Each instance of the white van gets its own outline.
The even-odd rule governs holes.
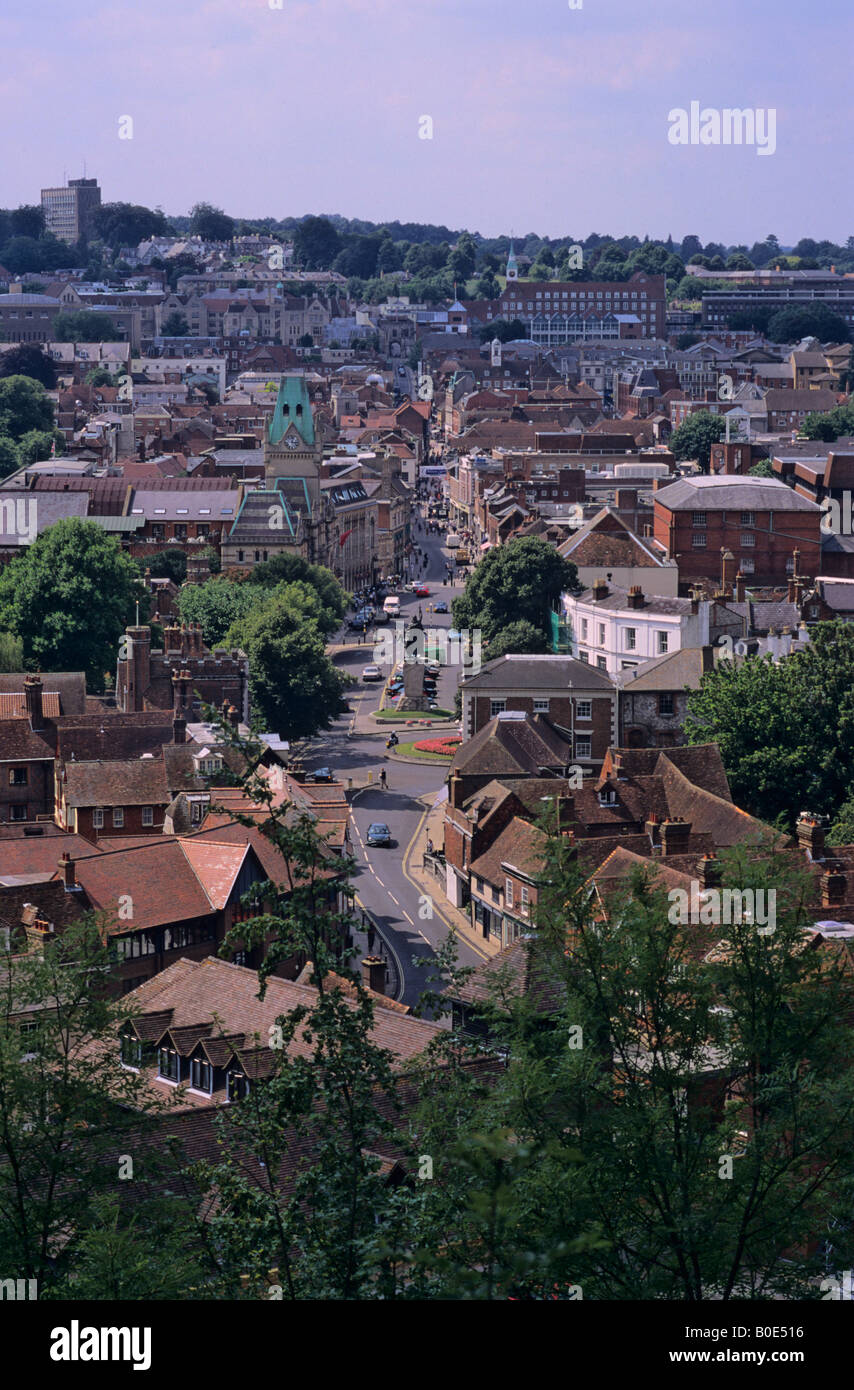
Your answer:
[[[445,540],[445,546],[449,549],[456,549],[460,547],[461,543],[461,539],[459,535],[455,533],[449,533]]]
[[[400,600],[398,596],[394,595],[390,595],[384,601],[383,606],[383,610],[386,615],[390,617],[396,617],[400,615]]]

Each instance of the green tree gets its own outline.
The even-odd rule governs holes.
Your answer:
[[[307,269],[328,269],[341,248],[341,241],[338,233],[327,218],[312,216],[306,218],[299,223],[294,232],[294,256],[297,263]]]
[[[8,632],[0,632],[0,671],[7,672],[20,672],[23,668],[23,645],[20,638]]]
[[[124,246],[135,247],[140,242],[152,237],[170,234],[170,225],[161,210],[152,210],[146,207],[122,202],[104,203],[94,211],[94,226],[98,236],[115,251]]]
[[[527,331],[523,322],[517,318],[509,321],[499,320],[483,325],[478,332],[482,343],[497,338],[501,343],[519,340],[527,338]]]
[[[117,1037],[121,1003],[108,1000],[98,983],[111,965],[110,954],[102,939],[102,926],[89,914],[44,940],[39,951],[21,955],[21,943],[12,941],[3,958],[3,988],[0,992],[0,1265],[20,1277],[37,1279],[42,1297],[68,1265],[68,1238],[86,1226],[92,1199],[117,1183],[124,1110],[146,1111],[144,1078],[116,1064]],[[34,1024],[24,1039],[21,1018]]]
[[[32,430],[24,434],[18,444],[18,452],[19,466],[24,467],[38,461],[47,459],[51,457],[51,450],[55,447],[57,454],[61,455],[65,448],[65,436],[61,430]]]
[[[118,378],[121,374],[119,372],[115,378],[108,368],[99,365],[86,374],[85,380],[87,384],[97,387],[102,386],[112,386],[118,384]]]
[[[573,563],[562,558],[554,547],[538,537],[523,537],[489,551],[469,576],[464,593],[452,602],[454,624],[458,629],[481,630],[483,642],[490,644],[512,625],[524,621],[543,634],[544,640],[549,641],[551,629],[551,614],[563,592],[578,592],[577,570]]]
[[[474,273],[476,261],[476,245],[470,234],[464,233],[458,240],[448,259],[448,269],[453,279],[463,285]]]
[[[758,460],[747,470],[750,475],[762,478],[772,478],[776,477],[770,458]]]
[[[782,816],[790,826],[804,809],[833,817],[846,799],[854,779],[854,630],[842,622],[815,624],[808,647],[775,665],[768,657],[720,661],[713,670],[705,674],[699,690],[689,693],[685,730],[689,743],[718,742],[735,803],[770,823]]]
[[[17,443],[7,435],[0,435],[0,478],[6,477],[17,470],[20,466]]]
[[[851,333],[845,321],[825,304],[818,302],[808,305],[793,305],[776,311],[769,320],[767,333],[771,340],[778,343],[796,342],[807,336],[816,336],[820,341],[838,343],[850,341]]]
[[[43,210],[40,205],[21,205],[10,213],[11,232],[13,236],[19,236],[37,239],[45,232],[45,219]]]
[[[343,694],[349,681],[327,658],[323,633],[311,619],[311,605],[276,597],[234,624],[228,638],[246,651],[250,664],[250,691],[252,706],[267,729],[277,732],[284,738],[293,739],[310,735],[330,726],[343,707]]]
[[[225,640],[230,628],[267,597],[269,591],[251,583],[236,583],[219,575],[200,585],[188,585],[182,589],[179,598],[180,615],[185,622],[200,622],[206,643],[212,648],[221,645]]]
[[[545,654],[552,650],[551,645],[541,628],[523,619],[512,622],[506,627],[500,630],[495,638],[490,642],[486,652],[486,659],[490,661],[509,653],[516,654],[530,653],[535,654]]]
[[[54,423],[54,406],[42,383],[25,376],[15,375],[0,380],[0,436],[5,436],[17,441],[32,430],[50,431]]]
[[[269,587],[298,580],[311,585],[316,591],[322,607],[338,620],[342,619],[347,611],[348,595],[332,572],[324,566],[313,564],[299,555],[281,551],[270,560],[257,564],[252,572],[252,583]]]
[[[98,312],[82,310],[59,312],[54,323],[54,339],[58,342],[106,342],[119,341],[122,335],[108,316]]]
[[[201,237],[203,241],[224,242],[230,241],[234,234],[234,220],[221,210],[205,202],[199,202],[190,211],[190,234]]]
[[[688,416],[671,436],[670,446],[676,460],[696,460],[704,474],[709,472],[711,447],[713,443],[719,442],[725,435],[725,425],[723,417],[706,411],[698,411]]]
[[[182,337],[189,335],[189,325],[185,315],[176,310],[172,310],[162,325],[162,336],[169,336]]]
[[[20,344],[0,354],[0,378],[19,375],[39,381],[46,389],[51,390],[56,386],[56,369],[54,364],[38,345]]]
[[[840,436],[849,434],[854,428],[854,406],[843,404],[826,413],[811,412],[806,415],[800,431],[806,438],[832,442]]]
[[[136,599],[146,600],[145,591],[140,589],[136,565],[96,522],[69,517],[48,528],[0,573],[0,629],[13,632],[22,639],[26,666],[44,670],[84,670],[90,690],[101,691],[105,674],[115,665],[119,639],[126,626],[134,620]]]
[[[183,584],[186,578],[187,570],[187,559],[186,552],[178,546],[173,546],[157,552],[153,556],[145,556],[145,565],[150,571],[151,577],[164,578],[170,578],[177,586]]]
[[[747,255],[741,252],[737,252],[729,256],[726,261],[726,269],[737,271],[749,271],[755,269],[754,265]]]

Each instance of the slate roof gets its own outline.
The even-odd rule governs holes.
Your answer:
[[[668,567],[662,557],[653,551],[647,543],[635,535],[619,515],[607,505],[557,548],[559,553],[579,566],[601,568],[604,574],[608,569],[637,567],[657,569]]]
[[[614,687],[608,674],[567,655],[532,655],[508,654],[483,664],[479,674],[467,678],[464,684],[465,691],[477,691],[502,688],[529,689],[533,692],[546,689],[570,690],[574,688],[585,691],[598,689],[608,693]],[[685,600],[689,607],[691,600]]]
[[[699,689],[704,671],[702,648],[688,647],[645,662],[632,670],[621,671],[616,678],[616,682],[628,694],[645,691],[684,691],[686,687],[692,690]]]
[[[798,511],[807,512],[820,510],[816,504],[801,496],[779,480],[742,477],[735,475],[714,475],[682,479],[656,491],[654,500],[671,510],[709,510]]]

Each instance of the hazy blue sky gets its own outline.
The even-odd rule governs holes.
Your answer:
[[[0,206],[38,201],[40,187],[86,171],[99,178],[105,201],[128,200],[182,213],[198,200],[212,201],[235,215],[280,217],[322,211],[367,218],[442,222],[492,235],[507,232],[583,236],[593,231],[751,242],[773,231],[785,244],[805,235],[843,240],[854,231],[850,166],[852,1],[726,0],[701,5],[689,0],[586,0],[578,11],[561,0],[288,0],[279,11],[266,0],[2,0],[0,94],[6,116]],[[752,147],[674,147],[667,140],[669,110],[696,101],[704,107],[775,108],[777,153],[763,158]],[[433,118],[434,139],[418,139],[419,116]],[[118,139],[119,117],[133,117],[133,140]]]

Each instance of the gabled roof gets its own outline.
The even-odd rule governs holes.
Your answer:
[[[562,734],[543,715],[525,716],[521,718],[503,719],[500,715],[493,718],[459,749],[451,766],[451,775],[502,777],[508,775],[539,775],[542,769],[562,768],[573,763],[573,748],[571,738]]]
[[[600,568],[604,571],[619,568],[673,568],[673,562],[668,562],[633,532],[616,511],[607,505],[557,548],[564,558],[572,560],[577,566]]]
[[[613,688],[611,678],[605,673],[565,654],[507,654],[483,664],[479,673],[466,679],[463,689],[477,691],[508,687],[535,690],[559,688],[570,690],[574,688],[586,691],[599,688],[605,693]]]

